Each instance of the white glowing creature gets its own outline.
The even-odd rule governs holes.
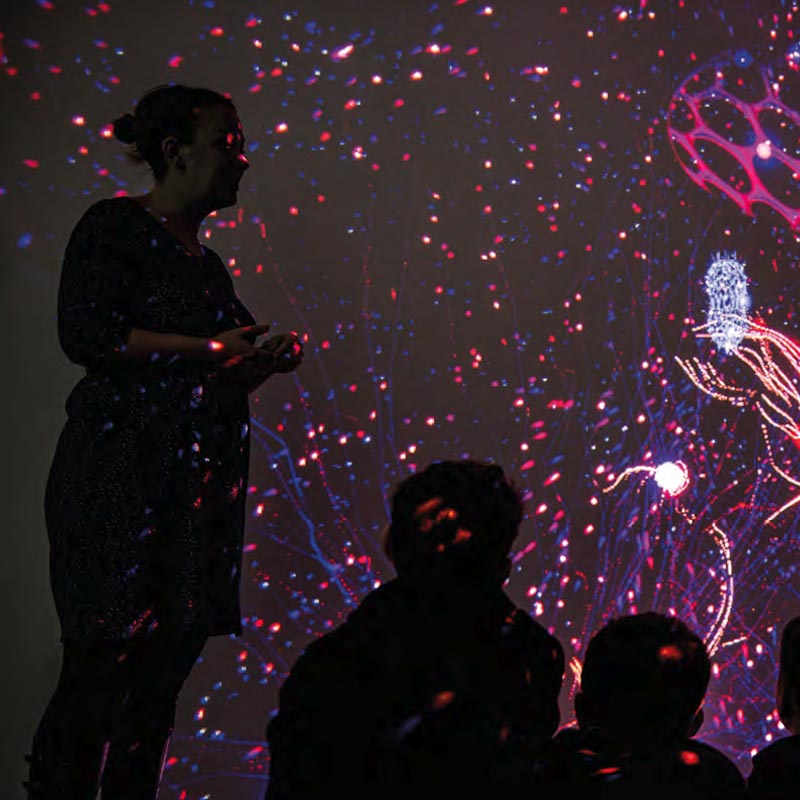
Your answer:
[[[689,469],[683,461],[665,461],[657,466],[639,465],[623,470],[602,492],[607,493],[617,488],[624,479],[639,474],[643,479],[652,478],[665,497],[676,499],[675,508],[691,526],[697,522],[697,517],[685,508],[679,498],[690,485]],[[719,586],[721,598],[715,617],[704,639],[711,657],[721,645],[721,641],[731,615],[734,595],[734,581],[730,541],[725,533],[715,522],[704,530],[712,537],[717,547],[724,566],[724,579]],[[579,681],[579,673],[574,664],[570,665]]]
[[[698,357],[676,358],[678,364],[697,387],[707,395],[738,407],[755,407],[761,418],[761,428],[772,470],[791,485],[800,488],[800,480],[778,464],[773,454],[768,425],[778,431],[794,444],[800,443],[800,345],[791,338],[748,317],[749,298],[746,293],[746,277],[735,259],[727,257],[712,263],[709,274],[714,270],[712,281],[707,277],[706,285],[715,287],[716,295],[709,290],[709,310],[707,323],[694,329],[698,338],[712,338],[720,348],[727,351],[752,371],[760,383],[760,389],[742,388],[726,380],[712,363],[701,361]],[[766,519],[767,524],[792,506],[800,503],[800,491]]]
[[[717,253],[713,258],[705,277],[705,288],[708,295],[708,302],[706,330],[715,343],[722,351],[730,353],[736,350],[745,335],[748,324],[748,313],[750,306],[750,296],[747,290],[748,281],[744,269],[744,263],[738,261],[735,255]]]
[[[602,490],[608,492],[616,488],[622,480],[627,478],[634,474],[642,474],[653,479],[658,486],[667,496],[676,497],[683,493],[689,485],[689,473],[685,464],[681,461],[666,461],[657,466],[639,465],[625,469],[610,485]]]

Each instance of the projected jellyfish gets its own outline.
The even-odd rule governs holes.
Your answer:
[[[712,363],[695,356],[687,359],[676,357],[676,361],[694,384],[707,395],[737,407],[755,407],[760,417],[760,426],[767,449],[769,463],[774,472],[792,486],[800,488],[800,479],[778,463],[775,457],[770,432],[775,430],[793,444],[800,443],[800,392],[797,387],[800,376],[800,345],[788,336],[748,316],[749,300],[743,266],[735,257],[717,256],[710,266],[706,280],[706,289],[709,295],[708,322],[693,329],[699,338],[711,338],[718,347],[751,370],[758,381],[759,388],[740,387],[725,378]],[[769,515],[765,522],[772,522],[782,513],[800,502],[800,492]]]
[[[747,279],[743,264],[734,257],[719,253],[714,257],[706,275],[705,288],[708,295],[708,304],[706,330],[717,346],[724,352],[731,353],[737,349],[746,332],[748,321],[747,316],[750,306],[750,296],[747,290]]]
[[[688,530],[694,528],[698,522],[698,516],[690,511],[679,499],[689,487],[691,481],[688,466],[682,461],[664,461],[657,466],[641,465],[630,467],[621,472],[603,491],[607,493],[613,492],[624,480],[638,475],[642,482],[651,478],[663,494],[664,499],[675,499],[675,509],[688,524]],[[733,566],[729,539],[718,523],[714,522],[703,531],[712,537],[721,557],[724,571],[724,578],[719,585],[721,601],[716,609],[716,613],[704,638],[710,655],[714,655],[720,645],[732,611],[734,592]]]
[[[641,465],[628,468],[621,473],[603,492],[613,491],[623,479],[638,473],[651,477],[667,496],[676,497],[683,493],[689,484],[689,473],[685,464],[681,461],[666,461],[656,467],[645,465]]]

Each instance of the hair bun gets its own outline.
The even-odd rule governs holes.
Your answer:
[[[132,113],[127,113],[114,121],[113,126],[114,135],[120,141],[126,144],[132,144],[136,142],[137,137],[138,121]]]

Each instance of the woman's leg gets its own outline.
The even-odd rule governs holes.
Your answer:
[[[131,653],[128,665],[127,691],[118,715],[115,719],[102,778],[102,795],[104,800],[152,800],[156,797],[174,721],[178,694],[206,642],[206,636],[184,632],[163,630],[158,632],[140,648]]]
[[[57,686],[34,735],[31,749],[29,775],[26,786],[30,800],[94,800],[97,794],[108,732],[109,711],[121,702],[124,691],[123,673],[120,668],[121,646],[113,643],[68,642],[63,645],[62,665]]]

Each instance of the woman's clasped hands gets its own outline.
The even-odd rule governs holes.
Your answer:
[[[242,327],[223,332],[211,340],[209,347],[214,351],[218,351],[222,359],[222,376],[252,392],[274,373],[291,373],[302,363],[304,352],[301,337],[295,332],[273,335],[256,344],[258,338],[266,335],[270,328],[266,323]]]

